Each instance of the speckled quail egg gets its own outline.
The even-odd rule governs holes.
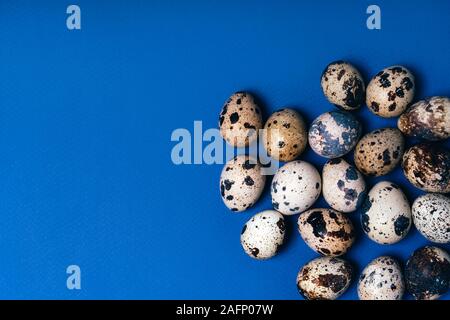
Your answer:
[[[220,179],[220,189],[222,198],[226,206],[233,211],[244,211],[253,205],[259,198],[264,188],[266,176],[262,174],[261,165],[254,159],[246,155],[239,155],[226,163],[222,171]]]
[[[297,278],[297,287],[299,292],[305,299],[312,300],[335,300],[345,292],[351,283],[353,269],[350,263],[342,259],[334,257],[319,257],[306,264],[299,272]]]
[[[258,135],[258,130],[262,128],[262,118],[259,106],[256,104],[252,95],[245,92],[237,92],[228,99],[224,105],[220,114],[219,121],[220,133],[227,143],[235,147],[243,147],[248,146],[251,142],[255,141]]]
[[[391,66],[379,72],[368,84],[366,92],[366,104],[372,112],[382,117],[390,118],[398,116],[406,110],[409,105],[413,100],[415,92],[415,81],[414,77],[410,71],[404,67],[400,66]]]
[[[341,61],[337,61],[328,65],[322,74],[321,81],[321,86],[324,94],[329,102],[335,105],[339,108],[350,111],[358,109],[365,100],[365,85],[362,77],[358,70],[352,65],[347,62]]]
[[[358,120],[350,113],[342,111],[332,111],[321,115],[313,121],[308,134],[309,143],[314,152],[326,158],[335,158],[343,156],[353,149],[357,142],[361,134],[361,126]]]
[[[393,244],[403,239],[407,234],[410,228],[412,220],[410,206],[406,197],[400,188],[395,184],[387,181],[383,181],[376,184],[369,192],[362,206],[361,220],[364,232],[374,241],[380,244]]]
[[[405,280],[407,289],[417,300],[433,300],[437,299],[448,291],[450,287],[450,257],[448,253],[440,248],[431,246],[427,246],[416,250],[407,262],[405,270]]]
[[[304,211],[311,207],[321,194],[321,178],[319,173],[314,166],[307,162],[298,160],[290,162],[279,168],[273,178],[271,188],[272,203],[274,208],[285,215],[293,215]]]
[[[366,175],[371,176],[380,176],[385,175],[394,170],[397,165],[401,160],[404,150],[404,139],[400,131],[395,128],[386,128],[373,131],[363,136],[356,146],[354,154],[354,160],[355,164],[360,171]]]
[[[414,224],[421,234],[429,240],[438,243],[450,243],[450,199],[444,195],[429,193],[431,194],[426,194],[419,197],[415,200],[412,206],[412,215]]]
[[[409,181],[415,186],[420,189],[429,192],[442,193],[446,193],[450,192],[450,150],[435,144],[427,144],[423,143],[412,147],[407,150],[403,156],[402,166],[404,174]]]
[[[298,219],[298,229],[301,236],[308,246],[315,251],[327,256],[339,256],[345,254],[355,240],[355,234],[353,225],[350,219],[344,214],[331,209],[311,209],[301,214]]]
[[[334,209],[341,212],[353,212],[359,207],[364,200],[366,195],[366,185],[362,174],[353,166],[341,158],[329,159],[325,165],[324,165],[322,174],[323,184],[323,195],[327,203]]]
[[[405,135],[422,138],[427,140],[434,141],[446,139],[450,137],[450,99],[446,97],[433,97],[428,99],[420,101],[411,106],[406,112],[402,114],[398,120],[398,127]]]
[[[291,109],[281,109],[272,114],[264,126],[263,138],[263,142],[267,152],[274,159],[287,162],[295,159],[304,151],[307,144],[307,133],[304,120],[299,113]]]
[[[241,232],[241,244],[244,250],[250,257],[261,260],[270,258],[277,254],[279,247],[283,244],[285,236],[285,223],[283,215],[274,210],[267,210],[253,216],[244,226]]]
[[[358,285],[358,295],[360,300],[401,300],[404,293],[405,287],[401,268],[396,259],[388,256],[383,256],[375,259],[368,264],[361,274]]]

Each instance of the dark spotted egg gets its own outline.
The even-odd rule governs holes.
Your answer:
[[[272,210],[268,210],[257,214],[247,221],[242,230],[240,240],[241,240],[241,244],[244,250],[250,257],[261,260],[270,258],[277,254],[279,247],[283,244],[285,236],[285,223],[283,215],[276,211]]]
[[[220,190],[223,201],[227,207],[233,211],[244,211],[257,202],[264,188],[266,176],[262,174],[261,166],[255,159],[245,155],[239,155],[226,163],[222,171],[220,179]]]
[[[343,156],[352,150],[358,141],[361,134],[361,126],[358,120],[350,113],[342,111],[332,111],[321,115],[313,121],[308,134],[309,143],[314,152],[326,158],[335,158]]]
[[[402,165],[404,174],[409,181],[415,186],[420,189],[428,192],[441,193],[446,193],[450,192],[450,150],[444,147],[439,146],[435,144],[424,143],[412,147],[407,150],[403,156],[403,160]]]
[[[383,181],[376,184],[369,192],[362,206],[361,220],[363,229],[370,239],[380,244],[393,244],[403,239],[407,234],[410,228],[412,220],[410,205],[406,197],[400,188],[395,184],[387,181]]]
[[[366,195],[366,185],[362,174],[353,166],[341,158],[329,159],[325,165],[324,165],[322,174],[323,184],[323,195],[327,203],[334,209],[341,212],[353,212],[360,206]]]
[[[368,264],[363,271],[360,277],[358,285],[358,295],[360,300],[401,300],[405,290],[405,286],[401,268],[396,259],[388,256],[383,256],[375,259]]]
[[[356,146],[354,154],[354,160],[355,164],[360,171],[366,175],[371,176],[380,176],[385,175],[392,171],[400,163],[404,150],[404,139],[400,131],[395,128],[385,128],[373,131],[363,136]]]
[[[412,208],[412,215],[414,224],[421,234],[429,240],[436,243],[450,243],[450,199],[444,195],[430,193],[418,197],[414,202]]]
[[[278,211],[286,215],[293,215],[304,211],[311,207],[321,194],[321,178],[319,173],[315,167],[308,162],[297,160],[288,163],[278,169],[272,180],[271,188],[272,206]]]
[[[404,112],[413,100],[415,92],[415,81],[414,77],[410,71],[404,67],[400,66],[391,66],[379,72],[368,84],[366,92],[366,103],[370,110],[377,115],[388,118],[398,116]]]
[[[405,135],[422,138],[428,140],[434,141],[446,139],[450,137],[450,99],[446,97],[433,97],[428,99],[420,101],[411,106],[406,112],[402,114],[398,120],[398,127]]]
[[[262,118],[260,109],[251,94],[244,92],[237,92],[230,97],[226,102],[223,107],[219,117],[219,123],[220,133],[227,143],[235,147],[243,147],[247,146],[257,138],[257,131],[262,128]]]
[[[365,85],[362,77],[358,70],[352,65],[343,61],[337,61],[328,65],[323,72],[321,79],[321,86],[324,94],[329,102],[335,105],[339,108],[350,111],[358,109],[365,100]]]
[[[437,299],[444,294],[450,289],[450,256],[446,251],[440,248],[431,246],[427,246],[416,250],[407,262],[405,270],[406,289],[418,300],[433,300]]]
[[[351,221],[346,215],[331,209],[312,209],[301,214],[298,219],[298,229],[301,236],[308,246],[315,251],[327,256],[339,256],[345,254],[352,245],[355,239],[355,234],[353,225]]]
[[[297,277],[297,287],[299,292],[305,299],[312,300],[334,300],[341,296],[348,288],[351,282],[352,278],[353,269],[350,263],[342,259],[334,257],[320,257],[311,261],[301,268]]]
[[[267,121],[264,127],[263,136],[263,142],[268,155],[277,160],[283,161],[285,162],[294,160],[305,150],[307,143],[307,134],[305,122],[299,113],[291,109],[281,109],[272,114]]]

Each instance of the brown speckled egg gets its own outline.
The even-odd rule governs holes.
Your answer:
[[[414,224],[421,234],[429,240],[438,243],[450,243],[450,198],[446,197],[445,195],[432,193],[428,193],[417,198],[414,202],[412,208],[412,212]]]
[[[442,140],[450,137],[450,99],[446,97],[434,97],[420,101],[412,105],[406,112],[402,114],[398,120],[398,128],[406,135],[420,138],[432,141]]]
[[[402,165],[405,176],[413,185],[422,190],[429,192],[442,193],[446,193],[450,192],[450,151],[443,147],[434,144],[424,143],[411,147],[404,153]]]
[[[360,300],[401,300],[405,290],[405,286],[400,265],[394,258],[387,256],[383,256],[375,259],[368,264],[363,271],[360,277],[358,285],[358,295]]]
[[[297,278],[297,287],[299,292],[305,299],[312,300],[335,300],[347,290],[351,282],[352,278],[353,269],[350,263],[342,259],[334,257],[319,257],[306,264],[299,272]]]
[[[398,116],[404,112],[413,100],[415,92],[415,81],[414,77],[410,71],[404,67],[400,66],[391,66],[381,71],[375,76],[371,80],[367,87],[366,94],[366,104],[372,112],[382,117],[390,118]]]
[[[324,165],[322,174],[323,184],[322,188],[325,201],[334,209],[341,212],[353,212],[361,205],[365,198],[366,194],[366,185],[362,174],[353,166],[340,157],[335,159],[331,159]]]
[[[220,114],[219,123],[220,133],[227,143],[235,147],[243,147],[247,146],[252,142],[256,140],[258,133],[257,131],[262,128],[262,118],[260,109],[256,104],[252,95],[245,92],[239,92],[232,95],[225,103]]]
[[[304,121],[300,114],[294,110],[290,109],[281,109],[272,114],[264,126],[263,138],[263,142],[268,155],[277,160],[284,161],[291,161],[297,158],[305,149],[308,139]]]
[[[246,155],[239,155],[226,163],[222,171],[220,179],[220,189],[222,198],[226,206],[233,211],[244,211],[257,202],[264,188],[266,176],[262,174],[261,165],[254,159]]]
[[[329,209],[312,209],[301,214],[298,219],[298,229],[301,236],[308,246],[315,251],[327,256],[339,256],[345,254],[355,240],[355,234],[353,225],[350,219],[342,213]]]
[[[405,270],[405,280],[407,290],[418,300],[433,300],[437,299],[444,294],[450,289],[450,256],[446,251],[440,248],[431,246],[427,246],[416,250],[407,262]]]
[[[360,171],[366,175],[373,176],[380,176],[385,175],[393,170],[401,160],[404,150],[404,139],[400,131],[395,128],[385,128],[373,131],[365,135],[358,143],[355,149],[354,158],[355,164]]]
[[[321,79],[321,86],[324,94],[329,102],[341,109],[350,111],[358,109],[365,100],[365,85],[362,77],[358,70],[352,65],[343,61],[337,61],[328,65],[323,72]]]
[[[277,254],[279,247],[283,244],[285,236],[285,224],[283,215],[277,211],[271,210],[267,210],[253,216],[244,226],[241,232],[241,244],[245,252],[252,258],[261,260],[270,258]]]

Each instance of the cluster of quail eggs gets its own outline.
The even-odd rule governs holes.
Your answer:
[[[219,120],[220,131],[225,141],[233,147],[245,147],[258,140],[258,131],[262,129],[262,143],[268,155],[284,163],[273,176],[270,186],[273,207],[251,217],[243,227],[240,239],[244,251],[253,259],[268,259],[276,255],[285,240],[286,221],[284,216],[298,214],[298,230],[305,243],[320,256],[305,264],[297,275],[297,290],[307,299],[336,299],[346,290],[354,279],[354,267],[342,257],[355,243],[355,228],[348,215],[359,209],[362,229],[368,238],[381,245],[395,244],[405,238],[413,224],[423,236],[431,242],[441,244],[450,243],[450,200],[445,194],[450,192],[450,151],[437,142],[450,137],[450,98],[437,96],[413,103],[416,88],[414,75],[404,66],[391,66],[377,73],[366,86],[360,72],[350,63],[338,61],[328,65],[321,76],[321,86],[326,99],[338,108],[318,116],[308,128],[301,114],[292,109],[287,108],[276,111],[263,123],[262,112],[250,92],[236,92],[223,105]],[[450,289],[450,256],[445,250],[431,244],[412,253],[403,270],[395,257],[380,256],[368,264],[359,276],[358,295],[360,299],[381,300],[399,300],[407,289],[416,299],[436,299]],[[220,177],[220,190],[223,201],[230,210],[238,212],[248,209],[258,201],[268,179],[262,172],[264,166],[248,155],[239,155],[225,164]],[[399,186],[386,179],[369,188],[364,176],[380,177],[389,174],[399,164],[410,184],[426,192],[411,204]],[[362,125],[353,112],[365,103],[373,114],[384,118],[398,117],[398,128],[380,128],[362,136]],[[320,173],[313,164],[299,159],[308,144],[315,153],[328,159]],[[423,141],[405,150],[405,137],[414,137]],[[330,208],[313,208],[321,194]],[[354,150],[354,164],[348,162],[342,157]]]

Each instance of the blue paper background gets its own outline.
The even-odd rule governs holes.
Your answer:
[[[433,95],[450,95],[450,1],[375,1],[382,9],[382,29],[371,31],[366,28],[366,11],[369,1],[114,1],[76,1],[82,12],[82,31],[69,31],[66,27],[66,8],[70,3],[63,1],[5,1],[0,5],[0,298],[213,299],[299,299],[295,281],[299,267],[317,255],[305,245],[296,230],[296,217],[289,218],[289,238],[285,247],[277,257],[268,261],[255,261],[246,256],[240,247],[239,236],[242,226],[253,214],[271,207],[269,192],[248,212],[233,215],[222,203],[218,188],[221,165],[192,165],[176,166],[171,163],[170,152],[175,143],[170,141],[171,132],[178,127],[193,130],[193,120],[202,120],[204,129],[216,127],[221,105],[233,91],[249,90],[261,99],[265,117],[282,106],[296,107],[310,123],[318,114],[335,109],[325,100],[320,87],[320,75],[325,66],[333,60],[346,59],[359,67],[367,81],[379,70],[393,64],[403,64],[415,72],[418,89],[416,100]],[[379,255],[390,254],[405,262],[411,251],[428,243],[414,228],[403,242],[389,246],[375,244],[362,234],[347,256],[359,273],[368,262]],[[395,125],[395,120],[376,117],[364,107],[357,115],[363,123],[365,132],[382,127]],[[368,180],[370,185],[385,179],[401,184],[411,201],[421,193],[407,182],[398,168],[394,173],[386,177]],[[78,264],[82,271],[82,290],[69,291],[66,287],[66,266]],[[325,161],[309,149],[302,157],[320,168]],[[355,280],[342,299],[357,299]],[[316,206],[326,206],[322,198]],[[351,216],[358,222],[358,213]]]

